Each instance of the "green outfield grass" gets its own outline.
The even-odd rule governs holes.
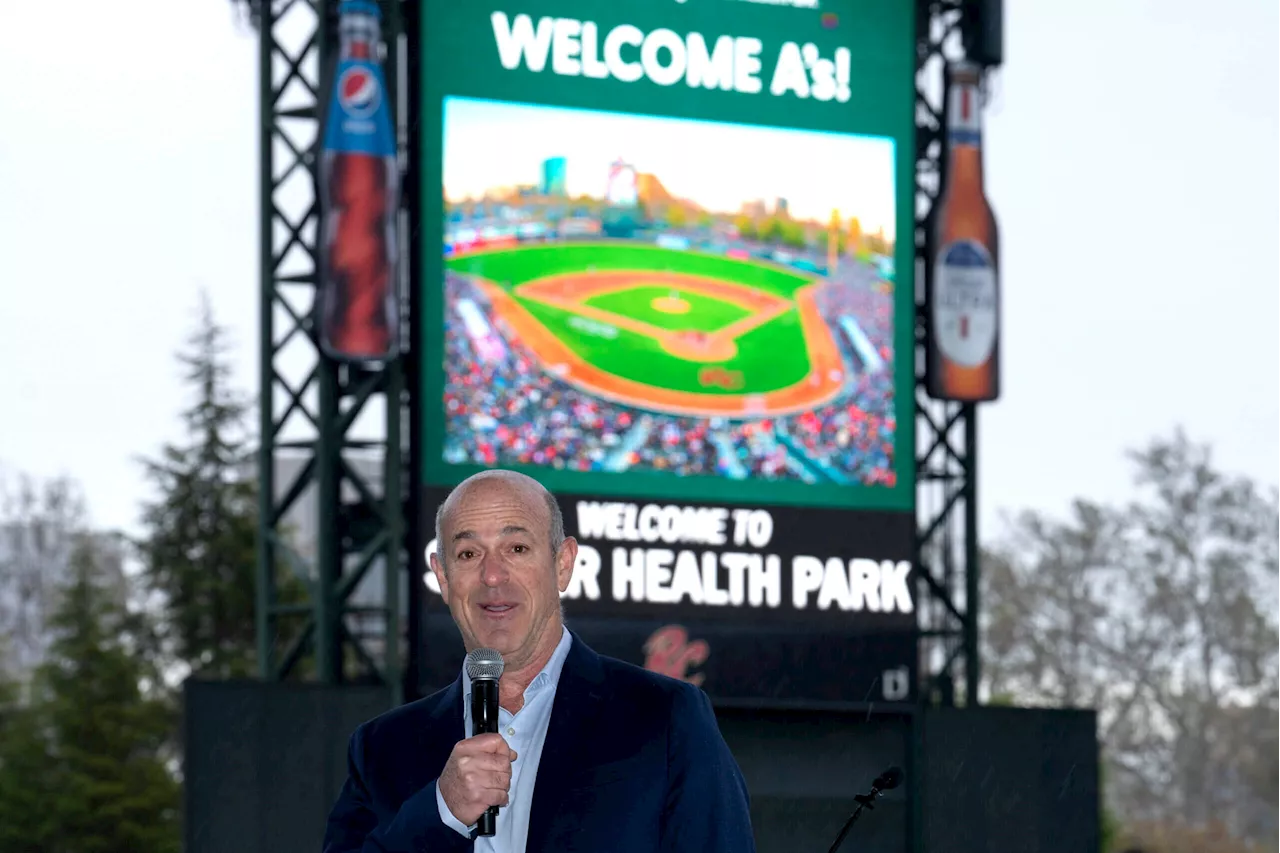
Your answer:
[[[698,380],[699,369],[704,366],[670,355],[652,338],[622,329],[613,340],[582,334],[567,323],[573,313],[540,303],[527,302],[524,307],[584,360],[612,374],[654,386],[697,393],[722,394],[762,393],[787,387],[804,379],[809,371],[809,362],[797,311],[792,310],[738,339],[739,351],[735,357],[718,365],[726,369],[741,371],[745,386],[735,391],[714,386],[705,388]]]
[[[446,269],[479,276],[501,284],[517,285],[538,278],[554,275],[585,272],[593,267],[600,270],[630,269],[664,271],[709,277],[755,287],[767,292],[789,297],[800,287],[812,280],[812,276],[765,264],[694,252],[669,249],[643,244],[620,241],[547,244],[489,251],[445,259]]]
[[[698,292],[674,291],[670,287],[638,285],[628,290],[599,294],[584,301],[586,305],[632,318],[666,330],[675,331],[691,330],[713,332],[749,315],[749,311],[731,303]],[[674,295],[689,304],[689,310],[683,314],[666,312],[653,307],[654,300]]]
[[[737,356],[716,365],[730,371],[740,371],[744,385],[736,390],[700,384],[697,374],[706,364],[691,362],[666,353],[653,338],[621,328],[613,340],[585,334],[568,325],[575,313],[528,299],[516,297],[531,314],[581,358],[609,373],[652,386],[705,394],[749,394],[778,390],[804,380],[811,369],[798,311],[794,308],[739,338]],[[729,258],[623,242],[556,244],[486,252],[445,260],[447,269],[484,278],[510,290],[522,283],[547,276],[619,269],[653,270],[705,276],[790,297],[812,278],[778,268]],[[669,288],[645,286],[642,280],[636,289],[595,297],[590,304],[668,329],[712,331],[747,314],[737,306],[700,294],[680,293],[693,308],[687,314],[666,314],[649,307],[653,297],[667,295]]]

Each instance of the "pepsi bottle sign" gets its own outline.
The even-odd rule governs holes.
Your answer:
[[[326,151],[362,154],[381,157],[395,157],[396,146],[382,69],[375,58],[379,33],[377,7],[365,2],[343,3],[340,9],[340,58],[336,67],[323,146]]]
[[[345,116],[352,120],[373,119],[382,103],[381,87],[375,70],[363,63],[349,65],[338,80],[337,97]]]

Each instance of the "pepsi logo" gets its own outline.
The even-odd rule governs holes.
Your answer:
[[[337,93],[340,105],[344,111],[357,117],[368,117],[379,107],[381,93],[378,79],[368,67],[354,66],[344,71],[339,80]]]

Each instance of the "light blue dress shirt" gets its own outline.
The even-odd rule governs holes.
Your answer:
[[[477,837],[474,842],[474,853],[525,853],[530,814],[537,774],[560,676],[572,639],[566,627],[560,641],[548,662],[524,691],[524,705],[515,716],[504,709],[499,708],[499,732],[518,756],[513,763],[508,805],[500,809],[494,837]],[[437,804],[441,820],[460,834],[469,837],[476,826],[466,827],[449,810],[437,786]],[[464,739],[473,736],[471,712],[471,682],[463,667]]]

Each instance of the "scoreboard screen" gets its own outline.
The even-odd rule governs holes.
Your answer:
[[[555,0],[427,2],[421,8],[419,135],[421,293],[416,293],[421,358],[417,447],[423,496],[419,541],[431,626],[454,639],[431,644],[458,652],[432,656],[433,680],[451,680],[462,652],[426,565],[434,510],[452,485],[485,468],[506,467],[532,475],[555,493],[581,552],[565,605],[570,624],[599,648],[631,648],[636,661],[698,679],[719,698],[814,698],[861,701],[900,663],[914,669],[913,282],[914,23],[911,4],[874,0],[778,3]],[[827,650],[803,678],[781,683],[766,669],[743,678],[749,659],[803,658],[820,644]],[[675,636],[684,636],[681,664],[661,663]],[[837,695],[815,696],[835,669],[842,675]]]

